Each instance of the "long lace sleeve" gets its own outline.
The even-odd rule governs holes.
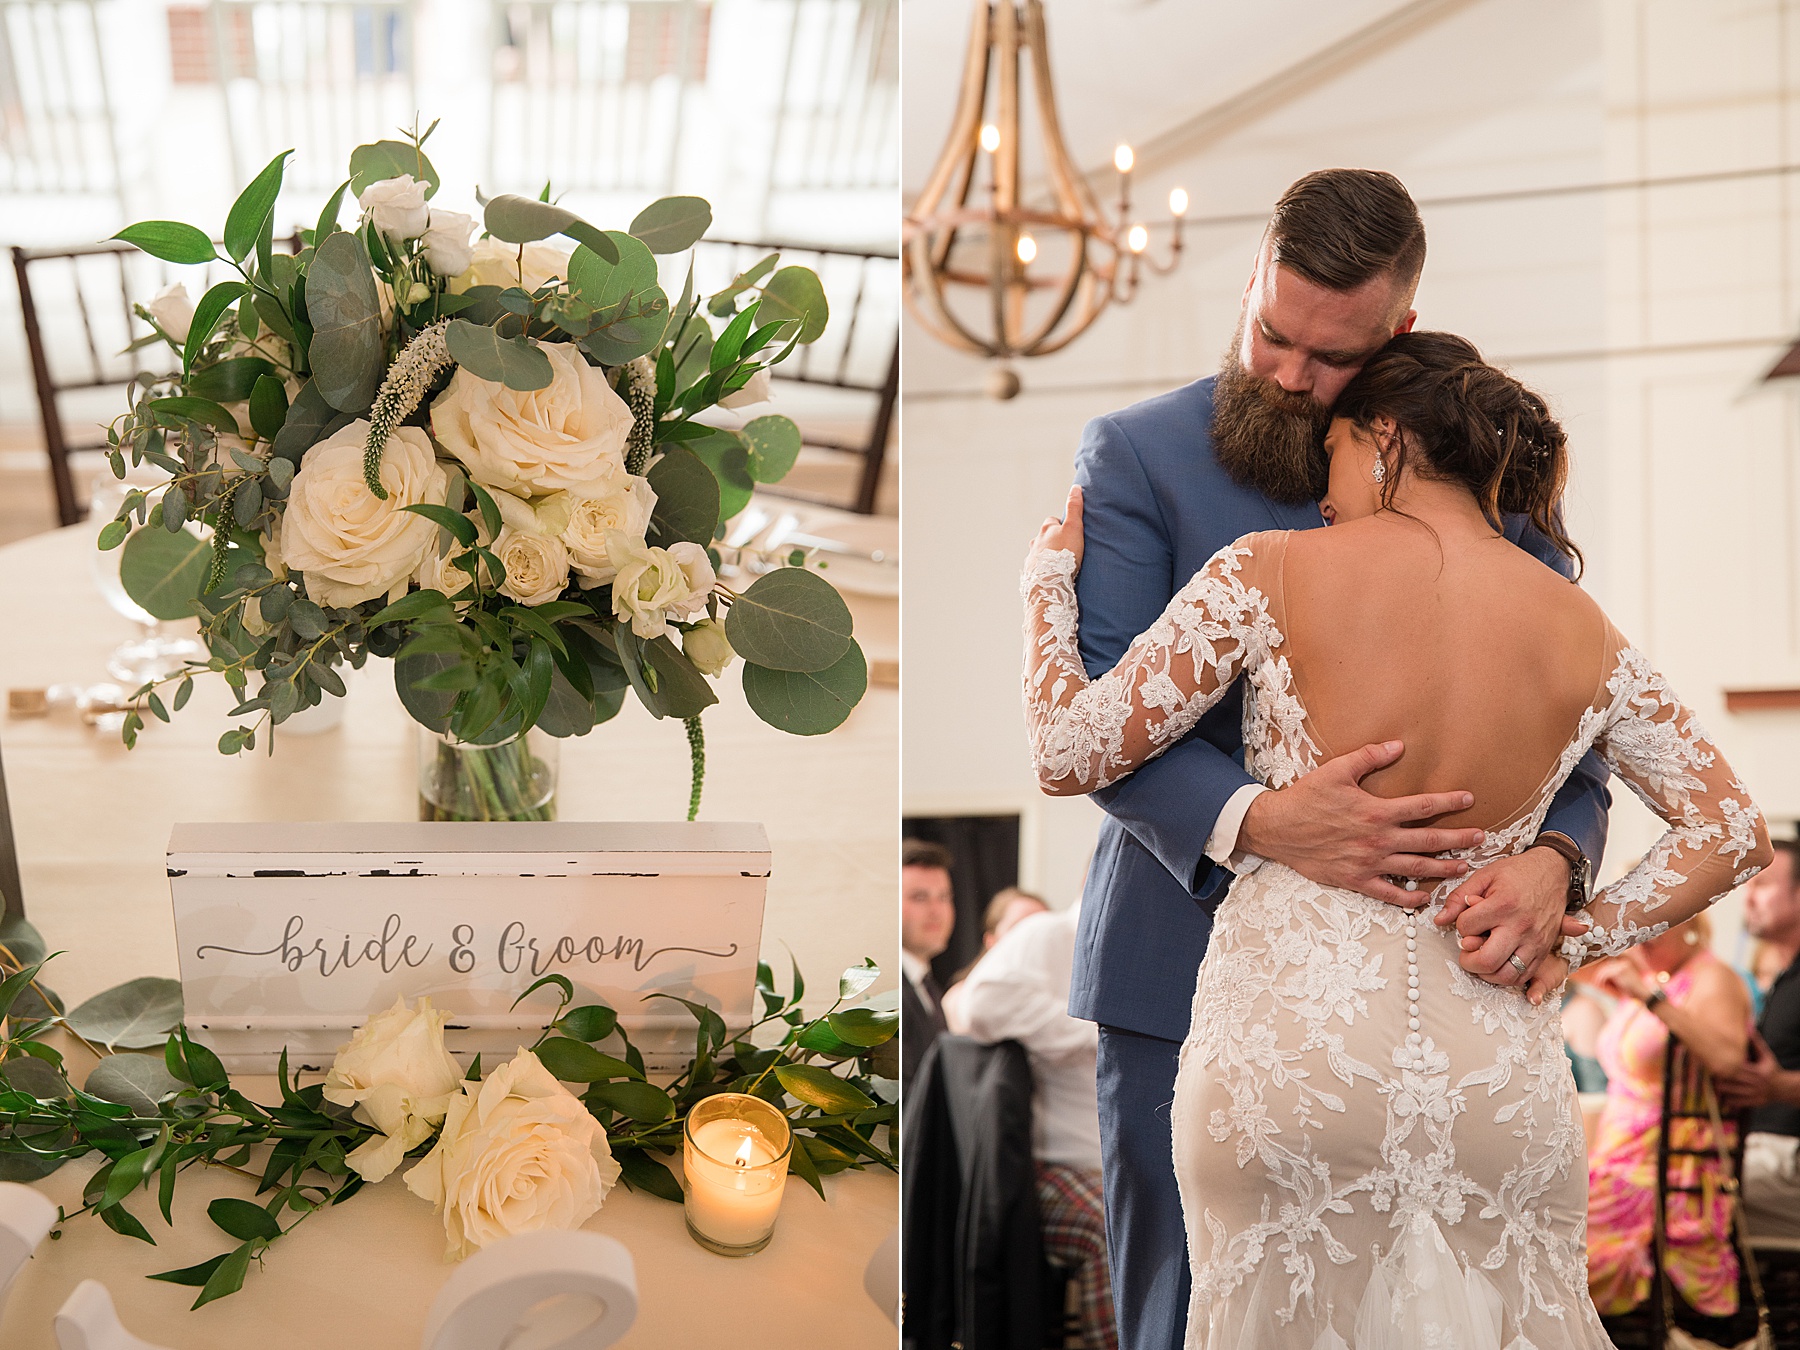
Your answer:
[[[1109,785],[1173,745],[1225,694],[1234,679],[1282,641],[1269,616],[1267,596],[1244,573],[1254,558],[1249,536],[1221,550],[1172,599],[1156,622],[1136,639],[1114,669],[1090,682],[1077,651],[1076,559],[1067,549],[1036,554],[1020,583],[1025,605],[1024,700],[1034,765],[1041,788],[1052,795],[1078,795]]]
[[[1665,680],[1637,650],[1621,646],[1608,688],[1612,698],[1596,745],[1607,765],[1669,828],[1634,868],[1595,897],[1587,912],[1593,926],[1586,935],[1565,939],[1563,953],[1575,965],[1618,953],[1688,919],[1760,871],[1773,857],[1765,820],[1746,789]]]

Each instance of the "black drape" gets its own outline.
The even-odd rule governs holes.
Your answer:
[[[1020,824],[1018,815],[934,818],[908,816],[902,821],[905,836],[939,844],[951,851],[954,863],[951,873],[957,918],[948,948],[931,963],[940,984],[947,988],[954,976],[980,955],[983,917],[988,903],[998,891],[1018,885]]]

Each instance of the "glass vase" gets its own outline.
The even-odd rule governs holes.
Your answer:
[[[537,728],[493,745],[476,745],[420,727],[418,771],[419,811],[420,820],[489,821],[554,820],[560,743]]]

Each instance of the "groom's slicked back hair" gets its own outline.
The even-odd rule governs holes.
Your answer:
[[[1273,260],[1330,291],[1350,291],[1381,275],[1392,274],[1399,292],[1410,300],[1427,254],[1424,228],[1416,206],[1404,185],[1393,175],[1375,170],[1334,168],[1310,173],[1290,186],[1276,203],[1268,228]]]

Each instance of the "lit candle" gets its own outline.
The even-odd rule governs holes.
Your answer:
[[[1148,240],[1148,229],[1142,224],[1135,224],[1130,227],[1127,237],[1127,244],[1130,251],[1134,254],[1141,254],[1147,246]]]
[[[1178,218],[1185,216],[1189,206],[1189,197],[1185,189],[1177,187],[1171,190],[1169,201],[1169,208],[1172,215]]]
[[[744,1094],[724,1093],[705,1098],[690,1111],[684,1134],[684,1168],[687,1180],[685,1208],[689,1231],[702,1246],[725,1255],[747,1255],[762,1249],[770,1241],[784,1192],[791,1139],[788,1124],[779,1110],[762,1099]]]
[[[994,154],[999,148],[1001,141],[1000,131],[997,125],[990,123],[982,125],[979,135],[979,142],[982,149],[990,154]]]
[[[1021,263],[1028,264],[1034,261],[1037,254],[1037,246],[1034,238],[1029,233],[1021,233],[1016,244],[1017,257]]]
[[[1132,148],[1127,144],[1119,144],[1115,152],[1115,167],[1121,175],[1129,174],[1134,167],[1135,157]]]

